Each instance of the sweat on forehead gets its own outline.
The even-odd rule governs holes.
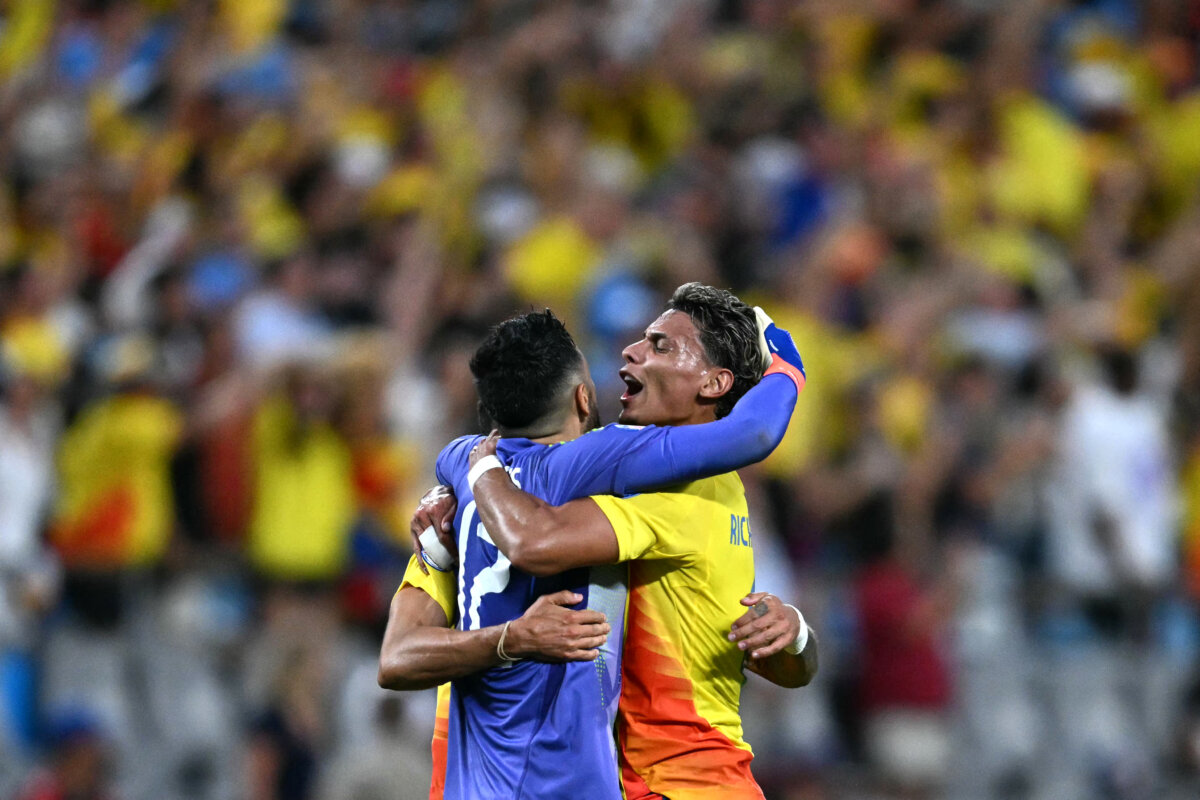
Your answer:
[[[680,358],[702,360],[705,366],[711,366],[715,363],[702,340],[701,333],[688,314],[674,310],[667,310],[646,329],[645,337],[652,342],[669,341]]]

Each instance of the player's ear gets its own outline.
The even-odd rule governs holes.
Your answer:
[[[700,397],[706,399],[716,399],[729,392],[732,388],[734,381],[733,373],[729,370],[724,368],[713,368],[705,377],[701,385],[699,393]]]
[[[581,421],[587,420],[592,412],[592,397],[585,382],[581,382],[574,388],[574,401],[576,414]]]

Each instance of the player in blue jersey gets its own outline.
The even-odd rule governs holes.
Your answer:
[[[512,620],[521,618],[540,596],[565,590],[581,596],[583,606],[619,621],[624,608],[624,568],[596,568],[540,578],[513,569],[479,523],[471,496],[468,454],[480,437],[465,437],[449,445],[438,458],[438,480],[453,487],[460,501],[455,520],[459,557],[456,607],[439,611],[465,634],[451,664],[428,629],[409,636],[417,613],[406,604],[425,602],[425,620],[438,616],[412,586],[398,592],[381,657],[380,683],[397,688],[420,684],[418,677],[457,676],[450,701],[445,797],[620,797],[611,728],[619,681],[620,635],[609,636],[592,663],[521,661],[486,669],[507,653],[502,640]],[[551,504],[593,494],[625,494],[731,470],[765,458],[782,437],[796,399],[796,384],[790,379],[766,380],[746,393],[763,366],[753,363],[740,373],[712,366],[696,393],[697,402],[729,402],[729,397],[747,394],[728,416],[718,422],[681,428],[610,426],[584,435],[594,424],[595,398],[584,360],[562,325],[548,313],[526,315],[497,326],[472,361],[483,408],[505,435],[499,451],[515,482]],[[581,635],[584,622],[565,631]],[[591,657],[587,647],[575,657]]]

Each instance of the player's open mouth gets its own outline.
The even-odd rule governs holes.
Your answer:
[[[633,396],[641,392],[644,385],[622,369],[620,376],[625,383],[627,388],[624,394],[620,398],[622,402],[628,401]]]

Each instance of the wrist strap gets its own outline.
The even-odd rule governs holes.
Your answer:
[[[790,644],[784,648],[786,652],[796,655],[802,652],[807,644],[809,637],[809,629],[805,619],[800,611],[794,606],[790,604],[783,604],[787,607],[795,611],[799,619],[800,626],[800,630],[795,640]]]
[[[771,363],[765,371],[764,376],[772,374],[783,374],[790,378],[796,386],[798,393],[803,390],[806,381],[806,377],[804,373],[793,365],[789,363],[777,354],[773,354]]]
[[[512,621],[512,620],[505,622],[496,648],[497,655],[503,662],[510,663],[520,660],[520,659],[507,654],[504,648],[505,639]]]
[[[469,488],[474,492],[474,486],[478,479],[486,472],[493,469],[503,469],[503,465],[495,455],[488,455],[480,459],[469,470],[467,479]]]

